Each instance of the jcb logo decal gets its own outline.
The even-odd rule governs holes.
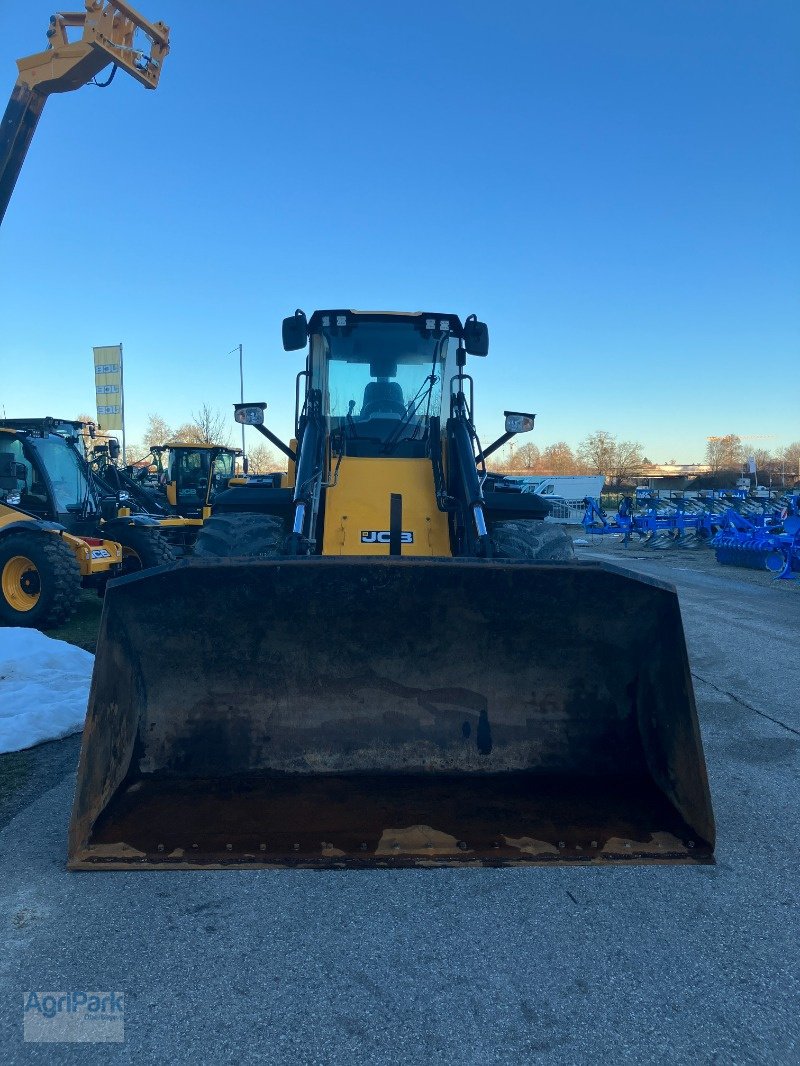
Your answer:
[[[361,531],[361,542],[367,544],[373,543],[386,544],[390,544],[390,530],[384,530],[376,531]],[[404,544],[409,544],[414,542],[414,536],[412,531],[402,531],[400,535],[400,541]]]

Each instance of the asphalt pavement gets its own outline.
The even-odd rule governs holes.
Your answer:
[[[688,554],[641,558],[628,552],[626,564],[674,582],[679,588],[718,828],[716,866],[632,866],[343,872],[273,871],[66,873],[64,862],[78,738],[36,748],[17,764],[19,781],[0,818],[0,1047],[5,1062],[396,1063],[800,1063],[800,989],[797,852],[800,827],[797,768],[800,745],[800,584],[698,563]],[[125,1038],[123,1043],[24,1043],[23,998],[27,991],[77,989],[125,992]]]

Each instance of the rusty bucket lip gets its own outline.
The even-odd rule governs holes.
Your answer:
[[[78,854],[66,863],[69,872],[123,872],[231,870],[247,871],[266,870],[298,870],[314,873],[357,871],[362,873],[392,870],[422,873],[445,869],[477,870],[484,869],[605,867],[678,866],[712,866],[717,864],[712,852],[695,855],[688,852],[678,854],[658,855],[611,855],[593,858],[524,858],[509,860],[485,860],[472,858],[412,859],[397,859],[389,857],[374,859],[343,858],[317,861],[309,859],[288,860],[268,859],[257,861],[245,857],[241,860],[188,862],[180,859],[166,861],[163,856],[134,859],[115,858],[93,859],[86,854]]]
[[[258,568],[269,569],[312,565],[324,568],[356,567],[366,569],[406,567],[412,566],[426,569],[449,568],[481,569],[520,568],[560,572],[567,570],[612,574],[672,593],[677,597],[677,589],[674,584],[662,578],[635,570],[617,563],[604,560],[574,560],[567,562],[535,562],[524,560],[494,558],[405,556],[398,558],[375,556],[329,556],[312,555],[300,557],[278,556],[273,558],[251,557],[238,557],[214,559],[205,557],[184,557],[169,563],[110,579],[107,588],[120,588],[128,584],[149,581],[165,574],[193,570]]]

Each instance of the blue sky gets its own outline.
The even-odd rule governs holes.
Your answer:
[[[172,27],[172,47],[158,91],[150,93],[120,73],[107,91],[90,87],[49,99],[0,234],[0,402],[8,412],[72,416],[94,404],[91,346],[124,342],[128,436],[138,438],[150,411],[180,423],[205,402],[227,410],[238,397],[238,360],[229,350],[244,343],[246,397],[268,402],[268,422],[280,434],[290,434],[298,356],[281,350],[280,319],[295,309],[339,306],[476,313],[490,324],[491,355],[475,361],[478,430],[486,440],[501,431],[504,407],[538,411],[534,442],[577,441],[597,427],[642,442],[651,460],[700,460],[708,434],[776,434],[762,444],[775,448],[800,436],[797,400],[800,309],[798,178],[800,155],[800,4],[751,0],[566,0],[534,2],[277,3],[137,0],[143,13]],[[40,49],[52,6],[42,0],[0,6],[1,59],[9,92],[15,76],[14,59]]]

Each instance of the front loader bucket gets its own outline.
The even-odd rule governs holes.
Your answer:
[[[677,597],[671,586],[601,563],[539,565],[493,560],[386,559],[200,560],[196,559],[111,582],[106,596],[69,836],[69,868],[96,869],[292,866],[333,867],[641,861],[712,862],[714,824]]]

